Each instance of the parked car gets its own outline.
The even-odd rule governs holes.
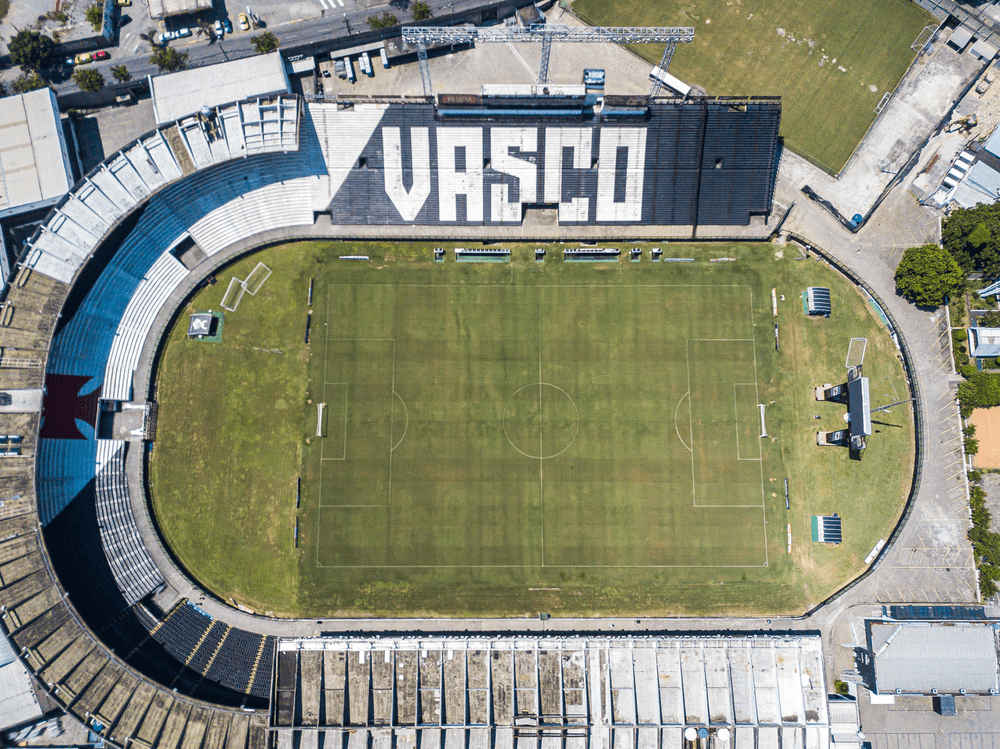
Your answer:
[[[246,14],[241,12],[238,16],[240,27],[243,30],[249,30],[250,24]]]
[[[106,60],[110,58],[110,53],[104,50],[100,50],[93,54],[93,60]]]
[[[165,31],[160,34],[158,38],[160,44],[165,43],[177,38],[177,33],[173,31]]]
[[[91,62],[93,58],[91,53],[83,53],[75,56],[74,61],[76,65],[85,64]]]
[[[229,34],[233,32],[233,27],[231,21],[227,18],[223,20],[223,25],[225,33]]]
[[[225,33],[223,25],[221,20],[216,20],[214,24],[214,32],[216,36],[220,38],[223,37]]]
[[[175,33],[177,38],[188,37],[192,35],[192,30],[189,28],[180,28]]]
[[[64,64],[71,67],[75,64],[75,61],[73,57],[69,57],[65,59]]]
[[[117,5],[123,7],[131,6],[132,4],[132,0],[117,0]]]
[[[328,78],[332,76],[328,67],[324,67],[323,69],[322,67],[322,76]]]

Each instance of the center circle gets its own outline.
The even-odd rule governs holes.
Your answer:
[[[503,427],[505,436],[513,448],[526,457],[534,459],[548,459],[562,454],[573,444],[579,431],[579,414],[575,401],[565,390],[553,384],[537,382],[517,389],[507,400],[503,414]]]

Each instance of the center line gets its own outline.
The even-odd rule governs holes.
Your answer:
[[[544,463],[542,428],[542,330],[541,297],[542,291],[539,287],[538,294],[538,323],[539,379],[539,402],[539,467],[540,489],[540,513],[541,523],[540,527],[541,537],[541,566],[545,567],[544,554],[544,495],[543,491]]]

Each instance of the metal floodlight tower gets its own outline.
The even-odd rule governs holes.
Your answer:
[[[610,42],[619,44],[660,42],[667,44],[659,67],[666,72],[678,43],[691,43],[695,29],[688,27],[570,27],[564,25],[532,24],[528,28],[509,27],[402,27],[402,39],[404,43],[416,46],[425,96],[433,94],[427,58],[427,44],[513,43],[541,43],[542,51],[537,83],[541,86],[547,82],[552,41],[579,43]],[[656,96],[663,83],[656,78],[649,97]]]

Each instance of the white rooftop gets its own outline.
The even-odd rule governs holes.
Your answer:
[[[0,633],[0,731],[42,717],[42,711],[32,689],[29,675],[26,669],[16,658],[8,640]]]
[[[919,622],[895,623],[873,623],[871,625],[871,645],[875,658],[875,679],[878,694],[890,694],[895,692],[931,694],[933,689],[943,693],[956,693],[962,690],[978,693],[985,693],[998,688],[998,661],[994,627],[990,624],[965,622],[944,624]]]
[[[21,95],[11,96],[0,99],[0,218],[53,204],[72,187],[72,175],[55,97],[48,88]]]
[[[167,123],[198,112],[205,106],[212,108],[227,103],[280,93],[291,93],[290,85],[280,52],[243,59],[149,78],[154,110],[154,116],[157,124]]]

